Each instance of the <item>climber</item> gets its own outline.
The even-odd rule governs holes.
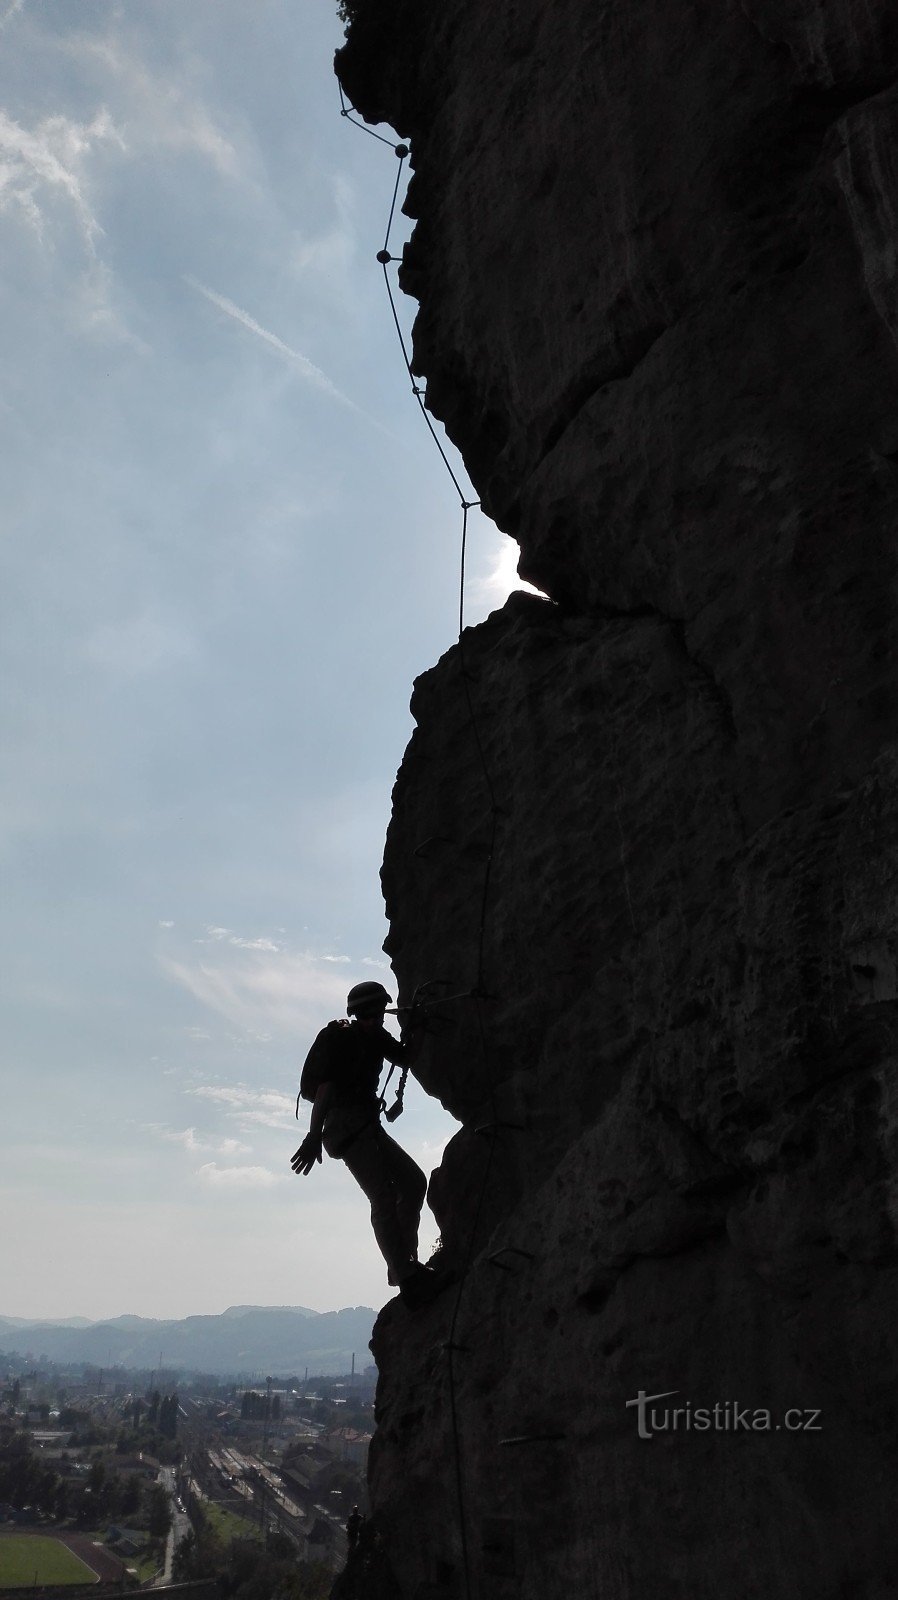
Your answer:
[[[346,1524],[346,1531],[347,1541],[350,1551],[354,1550],[358,1542],[360,1530],[364,1519],[356,1503],[352,1508]]]
[[[290,1161],[294,1173],[308,1176],[325,1149],[330,1157],[342,1160],[370,1201],[373,1232],[388,1269],[388,1283],[398,1286],[404,1304],[420,1306],[442,1290],[447,1279],[417,1262],[418,1226],[428,1183],[422,1170],[386,1132],[379,1119],[383,1104],[378,1098],[378,1085],[384,1058],[405,1068],[417,1058],[423,1039],[423,1015],[412,1012],[399,1041],[384,1028],[384,1015],[391,998],[380,983],[366,982],[352,987],[347,998],[348,1021],[332,1021],[319,1032],[308,1054],[301,1075],[300,1096],[313,1102],[309,1132]]]

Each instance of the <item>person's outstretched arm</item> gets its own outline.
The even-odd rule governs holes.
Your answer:
[[[291,1166],[295,1174],[309,1175],[316,1163],[320,1163],[322,1159],[322,1129],[326,1113],[332,1097],[332,1085],[329,1081],[319,1085],[312,1108],[309,1131],[302,1143],[291,1159]]]

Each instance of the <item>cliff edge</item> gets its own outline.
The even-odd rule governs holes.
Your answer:
[[[416,221],[400,282],[418,301],[413,360],[489,514],[521,543],[521,571],[550,597],[515,596],[416,683],[416,730],[398,777],[383,873],[393,963],[404,993],[436,974],[481,997],[445,1009],[420,1076],[463,1123],[431,1185],[447,1253],[464,1271],[460,1292],[415,1315],[391,1304],[374,1333],[381,1376],[371,1474],[376,1526],[398,1596],[631,1600],[884,1600],[898,1591],[895,1521],[898,1118],[898,751],[894,676],[898,491],[898,15],[887,0],[723,0],[720,5],[519,0],[359,0],[337,73],[357,109],[410,142],[413,174],[405,209]],[[469,694],[492,792],[472,737]]]

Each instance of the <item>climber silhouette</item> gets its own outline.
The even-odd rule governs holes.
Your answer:
[[[301,1073],[300,1096],[312,1102],[309,1132],[291,1159],[292,1171],[307,1177],[322,1158],[322,1146],[330,1157],[342,1160],[370,1201],[373,1232],[388,1269],[388,1283],[398,1286],[403,1302],[415,1308],[438,1294],[449,1279],[417,1262],[418,1227],[428,1182],[423,1172],[381,1125],[378,1086],[384,1059],[407,1068],[418,1056],[424,1035],[423,1013],[411,1013],[399,1041],[384,1028],[385,1011],[391,997],[379,982],[364,982],[351,989],[347,998],[348,1021],[332,1021],[316,1036]]]

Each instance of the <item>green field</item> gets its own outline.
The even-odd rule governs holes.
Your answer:
[[[262,1535],[257,1522],[251,1522],[213,1502],[207,1500],[203,1505],[203,1509],[213,1530],[225,1541],[236,1539],[261,1539]]]
[[[96,1574],[60,1541],[50,1537],[25,1534],[0,1535],[0,1587],[27,1586],[47,1584],[85,1583],[96,1580]]]

